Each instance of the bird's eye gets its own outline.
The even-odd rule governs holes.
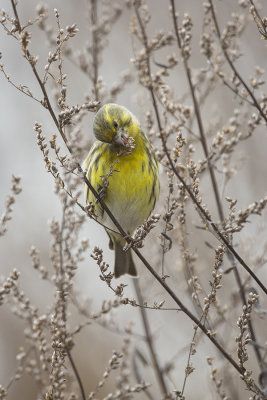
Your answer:
[[[115,128],[116,130],[118,128],[118,124],[115,120],[113,123],[113,125]]]

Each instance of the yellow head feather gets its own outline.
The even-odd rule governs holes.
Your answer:
[[[103,142],[110,143],[116,142],[118,135],[123,132],[127,136],[131,136],[134,138],[139,132],[139,124],[137,120],[131,112],[124,107],[116,104],[109,103],[100,108],[95,117],[93,127],[94,133],[97,139]]]

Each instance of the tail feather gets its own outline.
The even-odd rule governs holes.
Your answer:
[[[128,251],[124,251],[123,249],[123,245],[119,242],[113,239],[113,243],[115,252],[114,277],[117,278],[121,276],[121,275],[128,274],[134,277],[137,277],[137,271],[132,257],[132,253],[130,249]]]

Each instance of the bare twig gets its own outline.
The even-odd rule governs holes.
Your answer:
[[[250,0],[251,6],[250,11],[253,16],[254,19],[256,24],[259,31],[262,36],[261,37],[266,40],[267,40],[267,28],[266,24],[262,19],[259,14],[256,7],[255,6],[253,0]]]
[[[161,389],[161,392],[163,396],[167,394],[168,392],[167,386],[164,378],[164,374],[159,364],[158,358],[156,354],[154,342],[151,332],[146,310],[141,305],[140,311],[144,328],[146,336],[147,342],[147,344],[149,348],[150,354],[155,372],[156,375]],[[137,279],[133,279],[135,289],[139,304],[142,305],[143,303],[143,297],[140,289],[139,284]]]
[[[86,400],[86,396],[84,388],[82,383],[81,378],[78,371],[74,361],[71,354],[70,350],[67,348],[66,347],[66,352],[71,365],[78,383],[79,387],[81,392],[82,400]]]
[[[97,23],[98,23],[97,5],[97,0],[90,0],[91,5],[90,14],[90,20],[92,32],[92,56],[93,72],[92,77],[94,89],[95,99],[97,101],[99,100],[98,79],[98,68],[99,64],[98,55],[98,47],[99,41],[98,36],[99,34],[97,29],[98,29]]]

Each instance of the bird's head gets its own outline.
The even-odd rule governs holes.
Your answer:
[[[108,143],[118,145],[118,146],[127,148],[129,145],[129,139],[130,137],[134,139],[138,134],[140,129],[139,124],[137,120],[131,112],[124,107],[113,103],[109,103],[101,107],[95,116],[93,126],[94,134],[98,140]]]

